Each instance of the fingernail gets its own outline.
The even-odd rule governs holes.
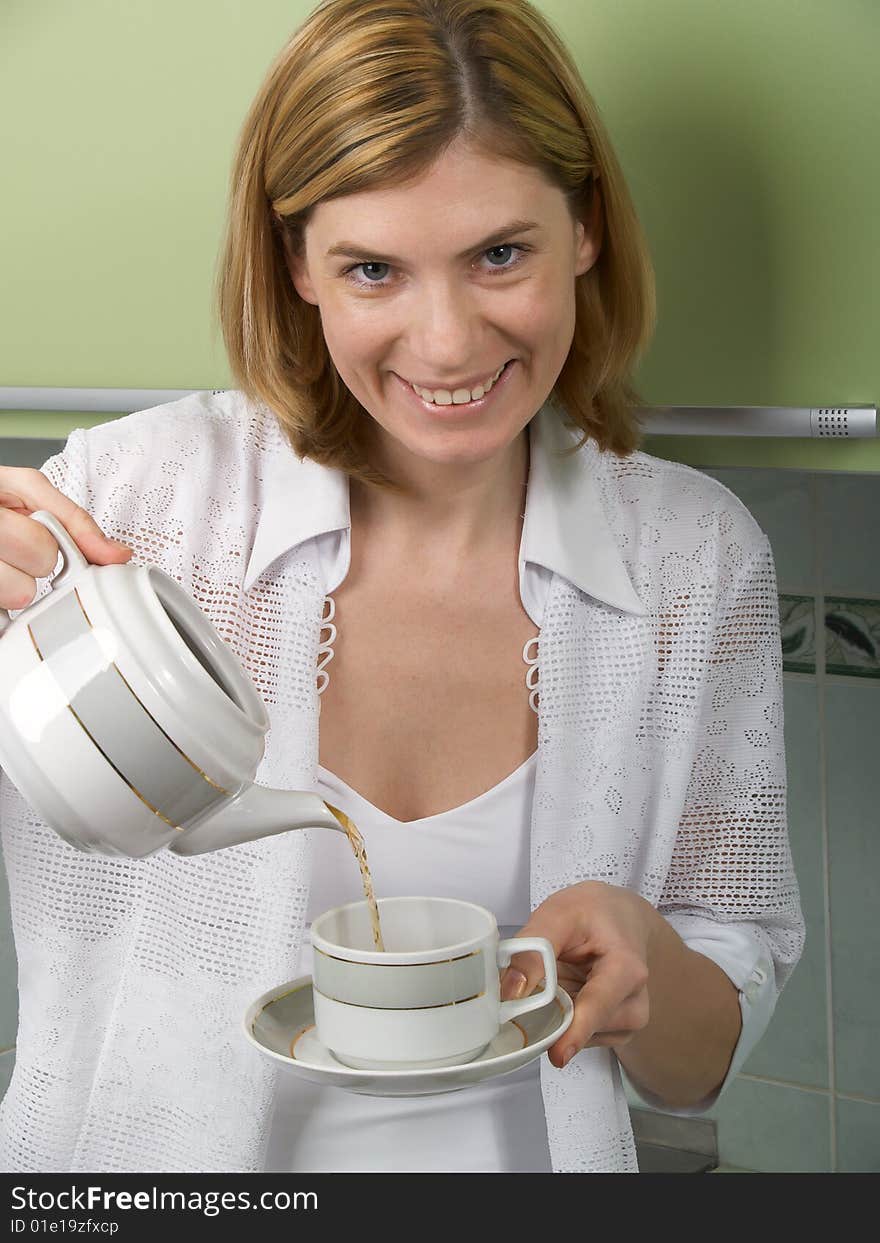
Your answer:
[[[517,999],[521,997],[525,990],[527,982],[522,973],[515,969],[510,969],[505,976],[502,989],[502,995],[505,1000]]]

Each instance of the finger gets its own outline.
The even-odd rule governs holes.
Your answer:
[[[588,954],[576,963],[569,962],[566,958],[557,958],[557,974],[558,982],[568,987],[574,987],[577,992],[589,977],[596,959],[596,955]]]
[[[620,1047],[629,1043],[637,1033],[629,1029],[625,1030],[597,1033],[585,1044],[583,1048],[598,1047]]]
[[[575,1047],[575,1051],[570,1057],[566,1056],[570,1046],[568,1032],[556,1043],[547,1050],[549,1060],[558,1069],[563,1069],[572,1059],[576,1054],[586,1049],[596,1047],[607,1047],[620,1048],[630,1043],[637,1033],[631,1030],[615,1031],[596,1033],[580,1048]]]
[[[32,562],[37,557],[34,569],[19,560],[14,561],[15,566],[37,577],[43,577],[52,572],[57,561],[57,542],[42,524],[30,522],[30,514],[42,509],[56,515],[88,561],[101,564],[126,561],[133,553],[129,546],[106,535],[88,512],[53,486],[42,472],[29,468],[0,468],[0,519],[3,523],[0,533],[0,546],[12,553],[13,558],[22,552]],[[45,564],[51,556],[53,546],[56,553],[47,569]]]
[[[28,508],[22,498],[17,493],[0,488],[0,505],[11,510],[18,510],[24,512],[28,512]]]
[[[534,991],[539,982],[543,981],[545,973],[542,955],[534,950],[529,950],[514,955],[511,960],[511,965],[506,968],[501,977],[501,1000],[507,1000],[521,998]]]
[[[35,578],[0,560],[0,609],[13,610],[25,609],[35,598],[37,588]]]
[[[569,904],[542,903],[535,911],[527,922],[512,939],[530,937],[543,937],[553,945],[557,961],[563,954],[577,952],[584,944],[585,930],[576,916],[578,911]],[[503,1000],[524,996],[532,991],[536,983],[544,974],[543,959],[535,949],[512,953],[511,963],[502,976],[501,985],[501,996]]]
[[[595,1038],[623,1030],[634,1032],[646,1025],[648,1016],[647,967],[633,955],[616,954],[597,963],[589,979],[583,986],[574,1000],[574,1014],[570,1026],[560,1039],[550,1050],[552,1064],[562,1066],[565,1052],[570,1048],[579,1051]]]
[[[58,558],[59,550],[58,543],[47,528],[23,515],[0,507],[0,556],[11,572],[5,576],[4,588],[11,589],[13,578],[23,581],[30,575],[29,582],[35,587],[34,578],[47,576],[53,572]]]

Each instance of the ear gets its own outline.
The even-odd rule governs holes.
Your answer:
[[[604,214],[599,179],[595,178],[593,186],[593,195],[589,222],[586,227],[579,221],[576,226],[576,245],[575,272],[579,277],[593,267],[600,254],[604,229]]]

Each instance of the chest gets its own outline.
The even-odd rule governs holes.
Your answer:
[[[489,790],[525,762],[537,747],[537,716],[531,705],[523,648],[539,631],[522,606],[515,575],[457,583],[456,587],[412,585],[395,578],[347,579],[333,595],[335,636],[329,626],[322,634],[324,652],[332,650],[320,699],[319,763],[397,821],[410,821],[454,808]],[[534,660],[535,644],[530,645],[527,657]]]

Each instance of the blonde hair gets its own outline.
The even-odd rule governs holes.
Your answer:
[[[323,0],[292,36],[270,66],[242,126],[230,176],[227,226],[216,277],[217,311],[236,386],[274,411],[295,452],[374,484],[391,483],[367,461],[367,416],[338,374],[324,340],[318,307],[300,298],[291,279],[287,256],[303,252],[305,227],[317,203],[333,197],[400,184],[425,172],[459,136],[487,154],[537,167],[565,194],[574,220],[588,221],[594,193],[601,193],[604,222],[601,252],[594,266],[575,280],[576,320],[572,345],[551,394],[571,421],[601,448],[625,457],[641,444],[641,432],[633,407],[643,403],[631,383],[631,366],[653,336],[656,314],[654,275],[647,245],[622,172],[595,105],[568,50],[548,20],[525,0]]]

